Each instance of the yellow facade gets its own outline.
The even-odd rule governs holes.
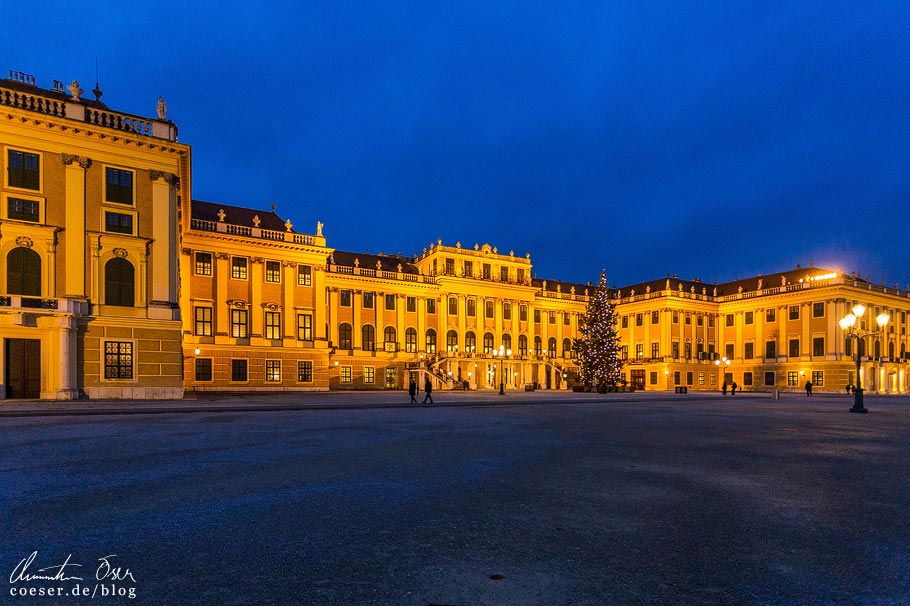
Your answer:
[[[413,257],[344,251],[329,247],[319,222],[303,232],[276,212],[191,200],[190,146],[176,142],[177,131],[161,101],[156,119],[112,111],[98,99],[86,100],[77,86],[40,89],[31,78],[20,74],[0,84],[0,397],[174,398],[188,391],[295,391],[341,389],[404,389],[410,378],[433,381],[436,388],[505,389],[568,389],[578,382],[572,347],[593,286],[534,278],[530,254],[503,253],[491,245],[448,245],[438,240]],[[878,393],[906,393],[910,385],[907,369],[908,292],[811,267],[722,284],[666,278],[613,290],[627,382],[643,390],[717,390],[725,380],[748,390],[801,389],[807,380],[819,391],[839,391],[856,382],[853,352],[838,322],[858,302],[868,306],[863,329],[872,328],[874,317],[884,310],[892,318],[882,334],[864,340],[862,386]]]
[[[176,257],[181,190],[190,191],[190,147],[176,142],[176,126],[162,117],[149,119],[111,110],[97,99],[87,100],[75,83],[67,92],[59,82],[50,91],[37,87],[31,77],[17,73],[16,79],[0,80],[0,281],[0,396],[69,399],[82,396],[127,398],[178,397],[183,396],[180,321]]]
[[[869,392],[904,393],[910,389],[910,377],[907,373],[907,314],[910,307],[908,292],[825,269],[809,267],[717,285],[671,278],[618,289],[614,294],[627,379],[637,388],[652,390],[671,390],[678,386],[699,390],[718,390],[723,381],[734,382],[743,390],[801,390],[809,380],[817,391],[844,392],[847,385],[856,384],[854,352],[838,323],[857,302],[867,306],[863,329],[875,327],[875,317],[883,311],[891,317],[882,334],[866,339],[861,367],[862,386]]]

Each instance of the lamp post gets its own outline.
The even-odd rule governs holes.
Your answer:
[[[854,390],[854,405],[850,408],[850,412],[859,413],[868,413],[863,403],[863,390],[861,384],[860,369],[861,363],[860,344],[863,339],[882,333],[890,318],[889,314],[881,313],[876,318],[877,330],[862,330],[860,319],[865,315],[866,307],[861,304],[857,304],[852,308],[850,313],[838,322],[846,337],[855,339],[855,356],[856,386]]]
[[[498,351],[494,349],[493,353],[494,357],[498,355],[500,359],[500,364],[499,375],[500,379],[499,386],[499,395],[505,395],[504,387],[505,365],[505,360],[513,354],[511,349],[506,350],[504,345],[500,345]]]
[[[732,361],[725,356],[715,361],[715,365],[717,365],[720,370],[722,377],[722,382],[725,382],[725,377],[726,369],[731,365]]]

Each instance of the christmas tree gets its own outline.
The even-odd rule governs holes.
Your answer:
[[[619,339],[616,327],[617,319],[610,301],[605,271],[602,271],[599,283],[589,301],[585,316],[580,323],[579,330],[581,337],[576,339],[574,345],[579,364],[581,379],[587,387],[595,387],[601,391],[607,386],[614,386],[620,381],[622,362],[619,358]]]

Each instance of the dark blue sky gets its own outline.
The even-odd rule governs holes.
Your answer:
[[[612,283],[622,285],[667,275],[720,281],[814,264],[903,285],[910,281],[908,201],[910,197],[910,5],[903,2],[660,3],[352,2],[269,2],[264,9],[251,2],[21,3],[5,6],[0,24],[0,67],[35,74],[40,85],[78,79],[86,91],[94,86],[96,57],[105,101],[113,108],[152,117],[158,95],[164,95],[182,141],[194,146],[193,195],[198,199],[267,209],[274,200],[299,231],[312,233],[321,219],[330,246],[346,250],[414,253],[441,237],[446,244],[488,242],[504,252],[531,253],[538,277],[593,282],[604,267]]]

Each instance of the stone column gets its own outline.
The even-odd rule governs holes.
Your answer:
[[[75,320],[73,316],[68,315],[59,318],[58,328],[59,332],[59,383],[55,395],[56,399],[65,400],[76,399],[78,395],[76,365],[76,339]]]
[[[263,334],[264,316],[264,309],[261,304],[262,302],[262,295],[261,291],[263,282],[264,264],[264,259],[260,257],[252,257],[250,265],[249,277],[250,315],[250,322],[251,326],[250,335],[251,340],[255,338],[262,338]]]
[[[177,276],[178,268],[177,245],[177,191],[179,187],[179,179],[176,175],[152,170],[149,174],[152,181],[152,229],[153,239],[149,256],[151,268],[150,292],[147,298],[150,304],[149,317],[163,319],[174,319],[175,310],[179,308],[177,296]]]
[[[228,304],[227,287],[231,269],[229,265],[230,255],[224,252],[218,252],[214,254],[215,259],[214,263],[215,297],[214,303],[215,339],[216,343],[228,343],[230,336],[230,310]]]

